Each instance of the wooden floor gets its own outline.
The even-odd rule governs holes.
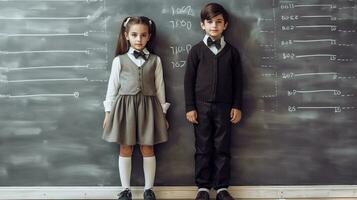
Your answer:
[[[236,198],[236,200],[357,200],[357,198]],[[193,199],[156,199],[159,200],[195,200]],[[91,199],[94,200],[114,200],[112,199]],[[215,198],[211,198],[210,200],[215,200]],[[141,199],[133,199],[136,200],[143,200]],[[75,199],[69,199],[72,200],[77,200]]]
[[[255,198],[236,198],[236,200],[357,200],[357,198],[257,198],[259,199]],[[193,199],[156,199],[159,200],[195,200]],[[116,200],[114,199],[90,199],[93,200]],[[210,200],[215,200],[215,198],[211,198]],[[69,200],[77,200],[75,199],[66,199]],[[141,199],[133,199],[136,200],[143,200]]]
[[[273,198],[275,199],[269,198],[262,198],[256,199],[248,198],[250,199],[244,198],[236,198],[236,200],[357,200],[357,198],[289,198],[281,199]],[[193,199],[156,199],[159,200],[195,200]],[[114,200],[112,199],[91,199],[94,200]],[[210,200],[215,200],[215,198],[211,198]],[[133,199],[136,200],[143,200],[141,199]],[[77,200],[75,199],[68,199],[71,200]]]
[[[357,198],[236,198],[236,200],[357,200]],[[159,200],[195,200],[193,199],[156,199]],[[91,199],[94,200],[114,200],[112,199]],[[215,200],[215,198],[211,198],[210,200]],[[133,199],[136,200],[143,200],[141,199]],[[71,200],[77,200],[75,199],[68,199]]]
[[[238,200],[357,200],[357,185],[317,185],[315,186],[234,186],[230,187],[230,193]],[[115,200],[118,198],[117,194],[123,189],[115,186],[109,187],[73,187],[65,186],[63,187],[0,187],[0,200],[25,200],[40,200],[44,199],[73,200],[89,199],[94,200]],[[197,193],[197,188],[193,186],[188,186],[168,187],[161,186],[159,187],[155,187],[155,193],[159,200],[193,200]],[[134,199],[142,199],[143,195],[143,187],[132,187],[132,194]],[[210,191],[210,198],[214,200],[216,195],[214,191]]]

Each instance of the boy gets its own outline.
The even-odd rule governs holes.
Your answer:
[[[201,41],[192,48],[188,56],[184,84],[186,107],[186,117],[189,122],[193,123],[195,135],[195,182],[199,189],[195,200],[209,200],[209,190],[213,187],[217,192],[216,200],[233,200],[232,196],[228,193],[227,189],[229,185],[230,173],[230,145],[231,123],[235,124],[239,122],[241,118],[242,86],[242,77],[240,56],[238,50],[224,40],[223,32],[228,27],[228,14],[224,8],[219,4],[215,3],[209,3],[201,10],[201,26],[206,34],[202,41]]]

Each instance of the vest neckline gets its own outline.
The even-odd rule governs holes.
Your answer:
[[[139,66],[127,55],[129,54],[125,54],[125,55],[130,61],[130,62],[138,68],[143,68],[148,62],[151,56],[151,54],[149,54],[147,59],[145,61],[141,66]]]

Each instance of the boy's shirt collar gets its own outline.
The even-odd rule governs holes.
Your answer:
[[[224,38],[223,34],[220,39],[221,47],[220,49],[224,49],[222,48],[224,47],[226,43],[224,39]],[[208,45],[207,44],[207,40],[209,37],[210,36],[206,34],[203,39],[203,43],[204,42],[207,47]]]
[[[219,46],[214,45],[208,46],[207,41],[207,39],[210,37],[206,34],[204,38],[203,39],[204,44],[210,49],[210,51],[214,52],[212,53],[216,55],[222,51],[226,44],[225,39],[224,41],[224,36],[222,35],[220,39],[220,45],[221,43],[219,50],[218,48]]]

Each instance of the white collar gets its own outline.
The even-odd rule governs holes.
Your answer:
[[[128,53],[133,54],[134,51],[139,51],[133,48],[131,46],[128,51]],[[149,55],[150,53],[145,47],[142,51],[144,54]]]
[[[223,47],[225,43],[224,36],[222,35],[220,39],[221,46]],[[209,35],[206,34],[203,39],[203,41],[207,46],[207,40],[209,36]]]

